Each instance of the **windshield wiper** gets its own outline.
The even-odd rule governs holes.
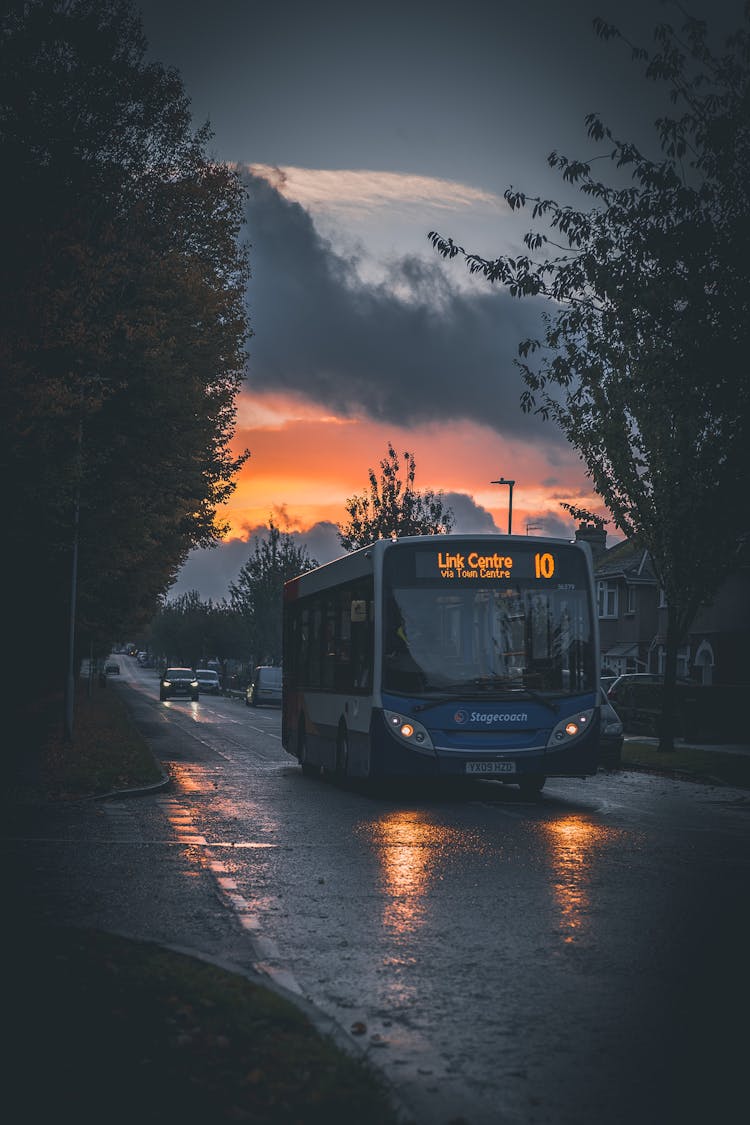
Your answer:
[[[446,703],[485,699],[488,692],[500,689],[497,693],[497,698],[516,698],[521,695],[534,700],[549,709],[553,714],[557,714],[557,706],[541,693],[529,688],[520,681],[508,680],[501,677],[480,677],[470,681],[461,681],[444,685],[432,690],[447,690],[450,694],[419,703],[414,708],[414,712],[421,712]]]
[[[518,698],[519,696],[533,699],[556,715],[558,711],[557,705],[539,692],[526,686],[520,681],[507,680],[500,677],[483,677],[476,680],[443,685],[451,694],[417,704],[413,710],[418,713],[446,703],[460,702],[466,700],[484,699],[488,691],[499,689],[496,698]],[[477,691],[478,687],[484,690]]]
[[[502,683],[510,695],[515,696],[522,695],[534,700],[547,708],[555,715],[558,713],[558,708],[553,702],[541,693],[529,687],[519,680],[503,680]]]

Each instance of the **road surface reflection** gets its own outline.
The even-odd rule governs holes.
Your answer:
[[[422,810],[413,809],[393,811],[362,827],[376,848],[384,890],[383,925],[394,937],[405,938],[423,923],[430,883],[439,873],[440,862],[445,853],[472,850],[479,844],[471,835],[436,821],[431,814]]]
[[[586,820],[582,815],[575,814],[558,819],[540,822],[538,828],[544,840],[551,862],[554,877],[553,892],[561,917],[563,937],[566,944],[574,943],[585,930],[591,904],[590,897],[590,883],[594,862],[603,849],[616,842],[621,833]]]

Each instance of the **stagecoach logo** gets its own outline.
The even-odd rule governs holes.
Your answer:
[[[469,714],[464,709],[459,709],[453,714],[454,722],[459,725],[463,725],[469,721],[486,725],[492,725],[496,723],[503,723],[528,722],[528,714],[525,712],[504,713],[482,712],[474,711]]]

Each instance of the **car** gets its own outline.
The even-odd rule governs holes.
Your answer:
[[[178,697],[184,697],[189,698],[193,701],[199,701],[199,684],[193,669],[181,667],[170,667],[165,670],[160,681],[160,700],[164,701]]]
[[[605,689],[601,688],[600,695],[601,731],[600,736],[600,764],[606,768],[616,768],[621,764],[624,739],[624,726],[614,707],[608,698]]]
[[[631,685],[644,684],[652,684],[661,685],[664,680],[663,674],[655,673],[625,673],[616,677],[607,690],[607,695],[610,701],[616,701],[621,694]],[[677,685],[690,685],[692,681],[678,677],[676,681]]]
[[[120,673],[120,667],[119,662],[111,659],[105,663],[105,675],[112,675]]]
[[[619,677],[612,675],[601,675],[600,678],[600,684],[606,693],[615,681]]]
[[[218,695],[221,693],[221,683],[217,672],[212,669],[204,669],[200,668],[196,669],[195,676],[199,685],[199,690],[201,693]]]
[[[257,667],[250,683],[246,689],[245,705],[254,707],[263,703],[280,705],[282,698],[282,667],[266,665]]]

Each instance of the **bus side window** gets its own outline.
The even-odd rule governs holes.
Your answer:
[[[336,687],[340,691],[348,691],[352,690],[351,637],[351,610],[352,598],[351,589],[343,588],[338,593],[336,632],[337,636]]]
[[[297,617],[297,639],[298,643],[297,664],[299,683],[304,686],[309,682],[310,638],[310,612],[308,608],[302,608]]]
[[[374,631],[374,606],[366,588],[361,586],[355,589],[351,604],[350,620],[351,624],[351,647],[352,689],[362,691],[368,691],[371,685]]]
[[[322,617],[322,607],[317,600],[311,608],[310,621],[310,656],[308,665],[309,677],[308,683],[311,688],[319,688],[321,684]]]

